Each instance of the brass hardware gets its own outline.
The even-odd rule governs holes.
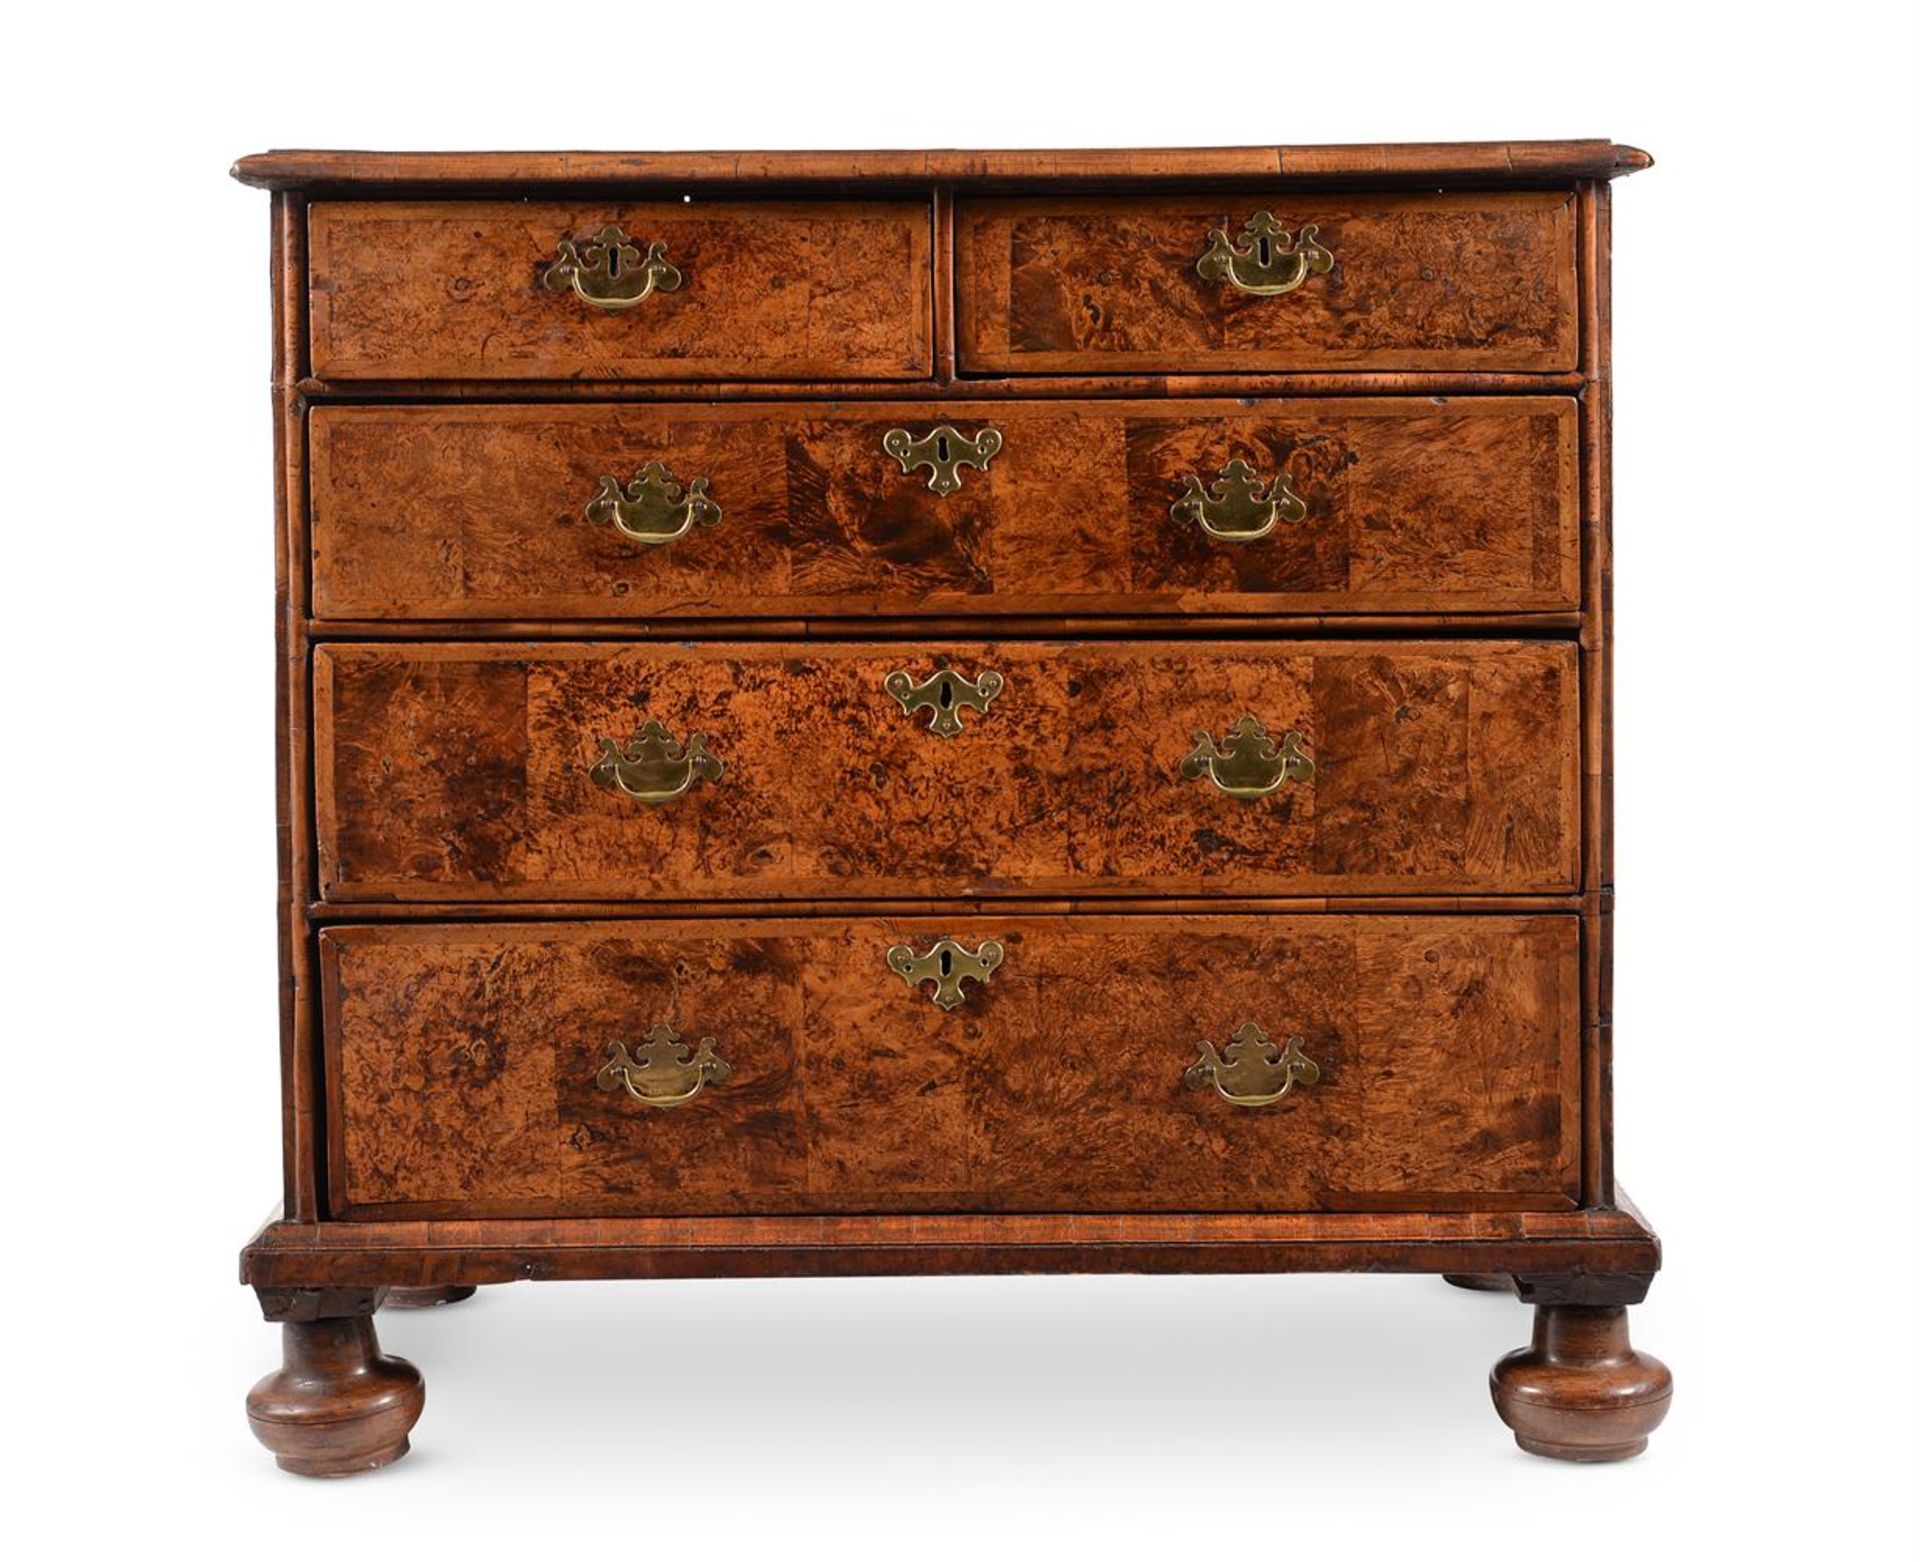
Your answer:
[[[1280,295],[1296,289],[1310,274],[1327,273],[1334,264],[1334,256],[1317,241],[1318,225],[1303,225],[1296,241],[1268,211],[1261,211],[1249,219],[1241,236],[1246,248],[1237,248],[1223,227],[1210,231],[1207,248],[1195,267],[1206,281],[1224,281],[1239,291],[1260,296]]]
[[[704,1036],[692,1054],[673,1029],[662,1022],[653,1026],[630,1055],[623,1043],[616,1041],[609,1045],[609,1059],[596,1076],[597,1087],[607,1092],[624,1088],[634,1099],[655,1108],[673,1108],[691,1100],[707,1083],[722,1084],[732,1075],[732,1067],[715,1053],[716,1039]]]
[[[963,708],[986,714],[990,703],[1004,688],[1005,680],[1001,674],[987,669],[972,681],[949,669],[941,669],[924,682],[916,684],[906,671],[896,671],[885,677],[884,686],[908,715],[924,708],[933,712],[928,730],[938,736],[951,737],[963,730],[958,712]]]
[[[614,739],[600,739],[601,755],[588,772],[590,779],[603,788],[615,790],[649,804],[665,803],[687,791],[697,778],[717,782],[725,772],[723,762],[706,750],[703,733],[694,732],[684,746],[673,741],[660,721],[649,719],[624,750]]]
[[[1210,491],[1198,476],[1187,476],[1185,493],[1170,506],[1170,516],[1176,523],[1198,523],[1208,535],[1224,541],[1249,542],[1266,537],[1279,522],[1298,523],[1306,517],[1307,507],[1292,489],[1288,475],[1283,470],[1264,489],[1254,470],[1238,458],[1225,465]]]
[[[941,937],[925,955],[916,956],[910,946],[903,944],[891,946],[886,953],[887,965],[913,989],[928,980],[934,981],[933,1003],[950,1011],[964,1001],[963,981],[970,979],[986,984],[1005,958],[1004,946],[994,940],[983,941],[976,952],[970,953],[951,937]]]
[[[615,312],[633,308],[657,292],[674,291],[682,285],[682,273],[666,260],[664,241],[653,241],[643,252],[617,225],[609,225],[588,241],[561,240],[557,258],[544,274],[544,284],[550,291],[565,292],[570,288],[579,297],[598,309]]]
[[[958,469],[966,465],[985,472],[992,457],[1002,449],[1004,441],[1000,431],[988,426],[969,439],[950,425],[942,424],[916,440],[906,429],[892,429],[883,436],[883,450],[899,462],[904,473],[925,465],[932,471],[927,486],[943,498],[962,487]]]
[[[613,525],[622,535],[646,545],[666,544],[686,535],[693,526],[713,527],[722,519],[721,507],[709,498],[706,478],[695,478],[683,487],[662,462],[650,461],[637,468],[634,477],[623,489],[616,477],[602,475],[599,494],[585,507],[585,519],[592,525]]]
[[[1245,715],[1235,723],[1219,746],[1206,730],[1195,734],[1195,748],[1180,761],[1180,774],[1187,779],[1207,778],[1221,791],[1235,798],[1253,800],[1269,795],[1290,779],[1309,779],[1314,773],[1313,761],[1299,751],[1304,735],[1289,730],[1277,745],[1254,716]]]
[[[1270,1105],[1286,1097],[1297,1085],[1310,1086],[1320,1080],[1320,1067],[1302,1052],[1303,1038],[1297,1035],[1289,1038],[1283,1053],[1259,1026],[1250,1021],[1242,1025],[1225,1046],[1224,1059],[1209,1040],[1199,1041],[1199,1058],[1184,1072],[1186,1086],[1198,1090],[1211,1085],[1222,1098],[1236,1106],[1255,1107]]]

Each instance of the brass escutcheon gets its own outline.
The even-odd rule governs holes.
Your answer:
[[[941,1009],[952,1010],[966,999],[961,983],[970,979],[986,984],[1005,957],[1004,946],[995,940],[983,941],[972,954],[951,937],[942,937],[923,955],[916,956],[909,944],[892,945],[886,952],[887,965],[913,989],[929,979],[935,983],[932,999]]]
[[[1279,522],[1298,523],[1306,517],[1307,507],[1294,491],[1284,470],[1265,486],[1250,466],[1236,458],[1224,467],[1210,490],[1198,476],[1187,476],[1185,493],[1170,506],[1170,517],[1178,524],[1198,523],[1210,537],[1233,542],[1249,542],[1266,537]]]
[[[943,498],[962,487],[958,469],[966,465],[985,472],[992,457],[1002,449],[1004,441],[1000,430],[987,426],[970,439],[949,425],[941,424],[917,439],[904,429],[892,429],[883,436],[883,450],[899,462],[903,472],[910,473],[922,465],[932,471],[927,486]]]
[[[605,789],[615,790],[649,804],[666,803],[686,792],[697,778],[717,783],[725,771],[721,760],[707,751],[702,733],[694,732],[684,746],[673,741],[660,721],[649,719],[624,750],[615,740],[600,738],[601,755],[588,772],[591,781]]]
[[[684,536],[696,525],[710,528],[722,519],[721,507],[709,498],[707,479],[697,477],[683,487],[661,461],[650,461],[638,467],[631,481],[624,488],[615,477],[602,475],[598,495],[585,506],[585,519],[592,525],[611,525],[621,534],[642,544],[662,545]]]
[[[1208,281],[1224,281],[1239,291],[1260,296],[1280,295],[1296,289],[1310,274],[1330,272],[1335,262],[1332,253],[1317,242],[1318,225],[1304,225],[1296,241],[1268,211],[1259,212],[1249,219],[1241,236],[1246,247],[1236,247],[1223,227],[1210,231],[1206,250],[1196,263],[1197,272]]]
[[[1286,1097],[1297,1085],[1310,1086],[1320,1080],[1320,1067],[1302,1052],[1303,1037],[1291,1036],[1282,1052],[1259,1026],[1250,1021],[1240,1026],[1224,1048],[1224,1058],[1207,1039],[1199,1041],[1199,1058],[1184,1072],[1186,1086],[1198,1090],[1210,1085],[1223,1099],[1239,1107],[1268,1106]]]
[[[609,1059],[596,1076],[597,1087],[607,1092],[624,1088],[630,1096],[648,1106],[665,1109],[689,1102],[707,1083],[722,1084],[732,1075],[732,1067],[715,1053],[716,1039],[704,1036],[692,1054],[673,1029],[662,1022],[653,1026],[630,1055],[625,1045],[617,1041],[609,1044]]]
[[[924,709],[932,712],[928,730],[937,736],[950,737],[962,732],[959,712],[963,708],[986,714],[990,703],[1005,687],[1003,675],[990,670],[982,671],[973,682],[950,669],[940,669],[924,682],[916,684],[909,673],[897,670],[886,677],[883,685],[908,714]]]
[[[1254,800],[1271,794],[1289,779],[1308,779],[1314,774],[1314,763],[1299,750],[1304,734],[1289,730],[1277,745],[1259,722],[1252,715],[1245,715],[1230,728],[1221,744],[1216,745],[1209,731],[1195,733],[1195,748],[1180,761],[1180,774],[1187,779],[1208,779],[1223,793],[1244,800]]]
[[[564,238],[558,246],[558,257],[544,273],[544,286],[555,292],[572,291],[591,306],[616,313],[637,306],[655,293],[677,290],[682,284],[682,273],[666,260],[664,241],[653,241],[643,251],[616,225],[608,225],[592,238],[578,242]]]

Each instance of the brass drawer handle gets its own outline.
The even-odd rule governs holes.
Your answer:
[[[1311,274],[1326,273],[1334,267],[1334,255],[1317,241],[1318,225],[1303,225],[1297,240],[1284,229],[1269,211],[1260,211],[1248,220],[1241,236],[1245,247],[1236,247],[1224,227],[1210,231],[1207,248],[1195,265],[1200,276],[1209,281],[1222,281],[1242,292],[1259,296],[1275,296],[1293,291]]]
[[[1208,488],[1197,475],[1186,477],[1186,490],[1170,507],[1171,518],[1178,524],[1198,524],[1210,537],[1231,542],[1250,542],[1266,537],[1280,521],[1295,525],[1306,517],[1307,507],[1292,489],[1288,475],[1283,470],[1266,486],[1250,466],[1236,458],[1222,468],[1216,481]]]
[[[924,682],[916,683],[906,671],[895,671],[886,677],[883,685],[909,715],[923,709],[933,712],[927,729],[937,736],[950,737],[962,732],[959,711],[964,708],[986,715],[990,703],[1005,687],[1002,674],[986,669],[973,682],[950,669],[940,669]]]
[[[951,937],[942,937],[923,955],[915,955],[911,947],[904,944],[892,945],[886,952],[887,965],[912,989],[929,980],[936,984],[931,1000],[942,1009],[951,1010],[962,1003],[966,996],[961,984],[968,979],[987,984],[1005,957],[1004,946],[995,940],[982,941],[976,952],[970,952]]]
[[[717,783],[725,771],[721,760],[706,750],[703,733],[694,732],[684,746],[673,741],[659,720],[648,720],[625,749],[613,739],[600,739],[601,755],[588,772],[591,781],[607,790],[615,790],[649,804],[666,803],[686,792],[698,778]]]
[[[1304,738],[1302,733],[1289,730],[1277,744],[1254,716],[1245,715],[1235,723],[1218,746],[1208,731],[1195,733],[1195,748],[1180,761],[1180,774],[1187,779],[1206,779],[1226,795],[1245,800],[1256,800],[1275,792],[1289,779],[1309,779],[1314,773],[1314,762],[1299,750]]]
[[[1226,1045],[1223,1057],[1207,1039],[1199,1041],[1199,1058],[1184,1072],[1186,1086],[1197,1091],[1210,1085],[1221,1098],[1239,1107],[1269,1106],[1286,1097],[1296,1085],[1311,1086],[1320,1080],[1320,1067],[1302,1052],[1303,1037],[1291,1036],[1282,1052],[1259,1027],[1250,1021],[1240,1027]]]
[[[558,246],[558,257],[544,273],[544,285],[553,292],[571,291],[593,307],[610,312],[627,311],[656,293],[677,290],[683,283],[682,273],[666,260],[664,241],[648,243],[644,252],[618,225],[608,225],[592,238],[578,242],[564,238]]]
[[[903,473],[910,473],[920,466],[930,468],[928,487],[943,498],[962,487],[958,468],[969,465],[985,473],[992,458],[1004,447],[1002,433],[989,425],[970,438],[943,423],[917,439],[906,429],[892,429],[883,436],[883,450],[899,462]]]
[[[706,478],[694,478],[683,487],[663,462],[651,461],[640,466],[624,489],[615,476],[601,476],[599,493],[585,508],[585,518],[591,525],[611,525],[623,535],[642,544],[662,545],[684,536],[695,526],[712,527],[722,519],[721,507],[710,499]]]
[[[609,1060],[596,1075],[597,1086],[604,1091],[623,1089],[634,1099],[650,1107],[669,1109],[690,1101],[709,1083],[721,1085],[732,1075],[732,1067],[715,1053],[716,1039],[704,1036],[692,1054],[673,1029],[662,1022],[652,1027],[630,1056],[624,1043],[616,1041],[609,1044]]]

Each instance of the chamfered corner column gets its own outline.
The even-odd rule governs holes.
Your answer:
[[[1634,1349],[1629,1340],[1626,1306],[1554,1304],[1536,1305],[1532,1345],[1503,1357],[1491,1371],[1490,1386],[1495,1408],[1523,1450],[1545,1457],[1582,1462],[1617,1461],[1638,1455],[1668,1412],[1672,1390],[1672,1375],[1661,1361]]]
[[[381,1354],[372,1317],[385,1298],[383,1290],[261,1290],[259,1294],[265,1317],[282,1325],[283,1366],[254,1385],[246,1404],[254,1436],[274,1454],[281,1469],[306,1476],[336,1477],[376,1470],[402,1457],[409,1449],[409,1433],[425,1407],[421,1374],[406,1360]]]

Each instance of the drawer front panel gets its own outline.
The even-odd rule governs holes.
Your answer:
[[[1241,894],[1571,892],[1578,874],[1578,672],[1571,642],[1413,642],[843,645],[329,645],[315,651],[320,889],[331,899],[614,900],[1117,891]],[[943,665],[978,687],[934,679]]]
[[[1568,193],[1475,193],[1436,195],[1288,194],[1267,199],[1254,195],[994,199],[962,203],[956,223],[959,351],[962,370],[981,374],[1270,371],[1572,371],[1578,363],[1574,198]],[[1198,266],[1215,229],[1257,262],[1259,240],[1244,229],[1260,210],[1270,212],[1286,236],[1268,238],[1271,284],[1238,263],[1233,271],[1255,285],[1284,285],[1286,239],[1300,255],[1305,227],[1328,260],[1324,271],[1303,267],[1295,287],[1278,294],[1245,291],[1226,275],[1210,278]]]
[[[345,1216],[1010,1210],[1271,1211],[1382,1208],[1566,1208],[1577,1193],[1579,924],[1573,916],[963,918],[950,922],[841,919],[335,928],[321,934],[333,1208]],[[890,947],[924,950],[943,934],[1002,947],[1001,965],[949,1011],[889,969]],[[1304,1058],[1313,1072],[1267,1106],[1239,1106],[1187,1071],[1212,1049],[1238,1090],[1251,1063],[1228,1040],[1247,1023],[1273,1038],[1258,1067]],[[635,1098],[626,1079],[687,1100],[665,1109]],[[702,1043],[711,1040],[696,1091],[681,1088]]]
[[[930,209],[925,202],[701,202],[603,204],[526,202],[319,202],[309,214],[312,372],[324,379],[678,380],[744,378],[914,379],[931,371]],[[563,243],[588,266],[590,241],[612,225],[634,241],[622,277],[639,275],[649,246],[659,244],[672,271],[655,290],[627,307],[609,308],[574,289]],[[623,285],[611,277],[581,286],[612,297]]]
[[[312,414],[313,611],[338,619],[500,620],[948,614],[1382,613],[1574,609],[1580,604],[1576,403],[1545,397],[1237,402],[960,403],[792,406],[318,407]],[[980,466],[952,466],[949,492],[932,460],[908,470],[885,447],[893,430],[922,439],[943,424],[969,440],[992,428],[1001,444]],[[688,496],[696,482],[713,512],[697,514]]]

